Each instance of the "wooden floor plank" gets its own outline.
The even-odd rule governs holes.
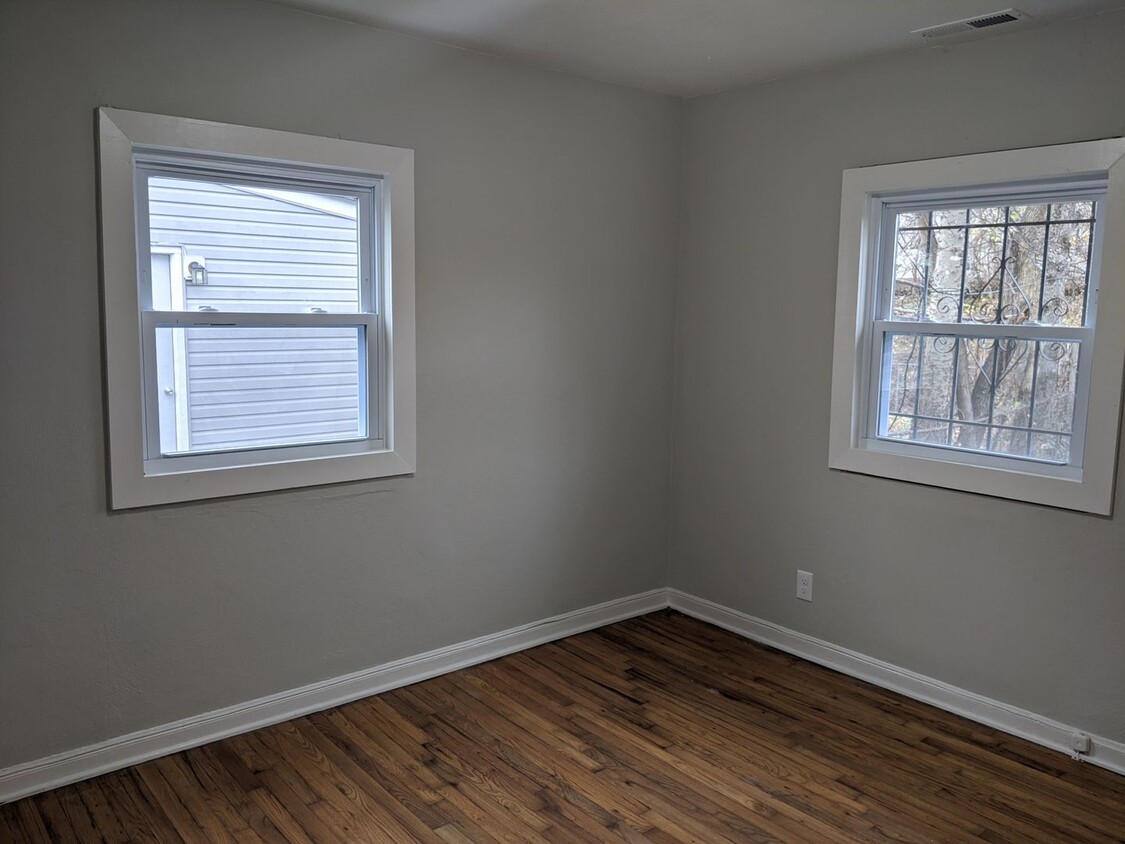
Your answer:
[[[12,821],[11,826],[19,831],[26,841],[54,841],[41,814],[41,807],[49,805],[49,793],[33,801],[29,800],[23,800],[4,808],[5,815]]]
[[[106,799],[98,784],[99,777],[76,785],[75,790],[89,813],[95,827],[106,844],[117,844],[137,840],[148,840],[141,836],[134,836],[127,831],[118,814]]]
[[[307,719],[303,719],[299,729],[309,741],[340,773],[348,778],[364,796],[378,806],[385,808],[396,824],[408,833],[411,839],[423,842],[438,842],[438,838],[424,822],[385,788],[328,736]]]
[[[22,830],[16,812],[0,812],[0,841],[18,841],[26,838]]]
[[[106,806],[111,809],[121,825],[127,841],[154,844],[165,841],[176,842],[181,840],[161,813],[145,801],[136,790],[132,780],[132,768],[92,779],[89,784],[97,788],[104,800]]]
[[[169,787],[179,798],[199,827],[203,829],[209,841],[220,842],[236,842],[238,834],[247,829],[246,822],[237,811],[237,807],[224,798],[217,784],[208,779],[200,779],[187,761],[192,755],[190,751],[184,754],[177,754],[157,760],[153,763]]]
[[[204,842],[321,844],[373,842],[600,844],[855,842],[1029,842],[1033,844],[1122,844],[1125,840],[1125,778],[774,650],[674,612],[662,610],[425,682],[1,806],[0,838],[13,844],[49,842]]]
[[[149,762],[130,768],[129,773],[138,792],[149,806],[157,808],[162,816],[181,838],[186,841],[208,841],[207,832],[195,819],[185,804],[185,800],[197,799],[199,795],[182,795],[175,792],[164,779],[157,766],[157,762]],[[229,835],[222,835],[220,841],[224,843],[230,841]]]
[[[59,791],[44,795],[44,799],[38,804],[38,815],[51,840],[64,844],[81,844],[80,836],[83,830],[75,827],[67,817],[62,804],[62,796]]]
[[[412,840],[407,831],[401,828],[393,814],[381,808],[344,772],[339,769],[320,749],[311,742],[301,728],[305,719],[298,719],[275,728],[275,744],[282,758],[278,767],[287,765],[300,770],[302,779],[309,784],[318,798],[313,806],[323,817],[346,818],[348,828],[375,841],[407,842]]]
[[[212,746],[206,746],[183,753],[185,763],[204,789],[211,796],[210,804],[217,813],[224,815],[226,811],[232,812],[239,820],[232,816],[228,816],[228,826],[236,837],[247,837],[249,833],[254,837],[269,844],[279,844],[287,839],[253,799],[250,791],[243,788],[239,781],[214,753]],[[241,823],[241,828],[236,828],[237,823]]]

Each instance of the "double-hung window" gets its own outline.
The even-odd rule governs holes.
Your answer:
[[[279,132],[103,109],[100,115],[100,165],[112,504],[124,507],[408,473],[414,469],[412,154],[407,150]]]
[[[850,170],[844,174],[830,465],[843,469],[1101,513],[1111,508],[1121,391],[1123,344],[1122,176],[1117,166],[1125,147],[1117,140]]]

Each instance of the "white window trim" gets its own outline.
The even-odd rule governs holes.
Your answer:
[[[100,220],[108,424],[110,507],[121,509],[414,473],[416,461],[414,178],[413,150],[256,128],[112,109],[98,109]],[[221,158],[376,175],[382,179],[383,227],[382,271],[386,280],[383,291],[386,423],[387,444],[377,450],[354,442],[267,450],[267,458],[248,450],[244,463],[204,468],[191,457],[183,458],[183,471],[146,472],[141,309],[139,299],[137,225],[134,192],[135,150],[209,154]]]
[[[1125,360],[1125,138],[1105,140],[851,169],[843,173],[831,405],[829,463],[831,468],[1105,515],[1112,513]],[[875,266],[882,199],[928,191],[1015,187],[1037,181],[1106,179],[1108,189],[1104,206],[1096,337],[1092,347],[1083,459],[1080,471],[1064,476],[1026,460],[952,462],[943,449],[919,449],[908,452],[866,436],[870,361],[869,334],[875,314],[873,298],[878,281]]]

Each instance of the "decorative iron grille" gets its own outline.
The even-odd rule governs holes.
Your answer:
[[[881,438],[1058,463],[1070,462],[1075,435],[1075,397],[1078,391],[1079,359],[1090,319],[1089,286],[1098,202],[1093,197],[1049,202],[903,210],[895,212],[890,284],[884,288],[879,413],[877,432]]]

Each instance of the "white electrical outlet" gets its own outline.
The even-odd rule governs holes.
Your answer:
[[[813,584],[813,574],[809,572],[798,570],[797,575],[797,590],[796,597],[802,600],[811,602],[813,598],[812,596]]]

